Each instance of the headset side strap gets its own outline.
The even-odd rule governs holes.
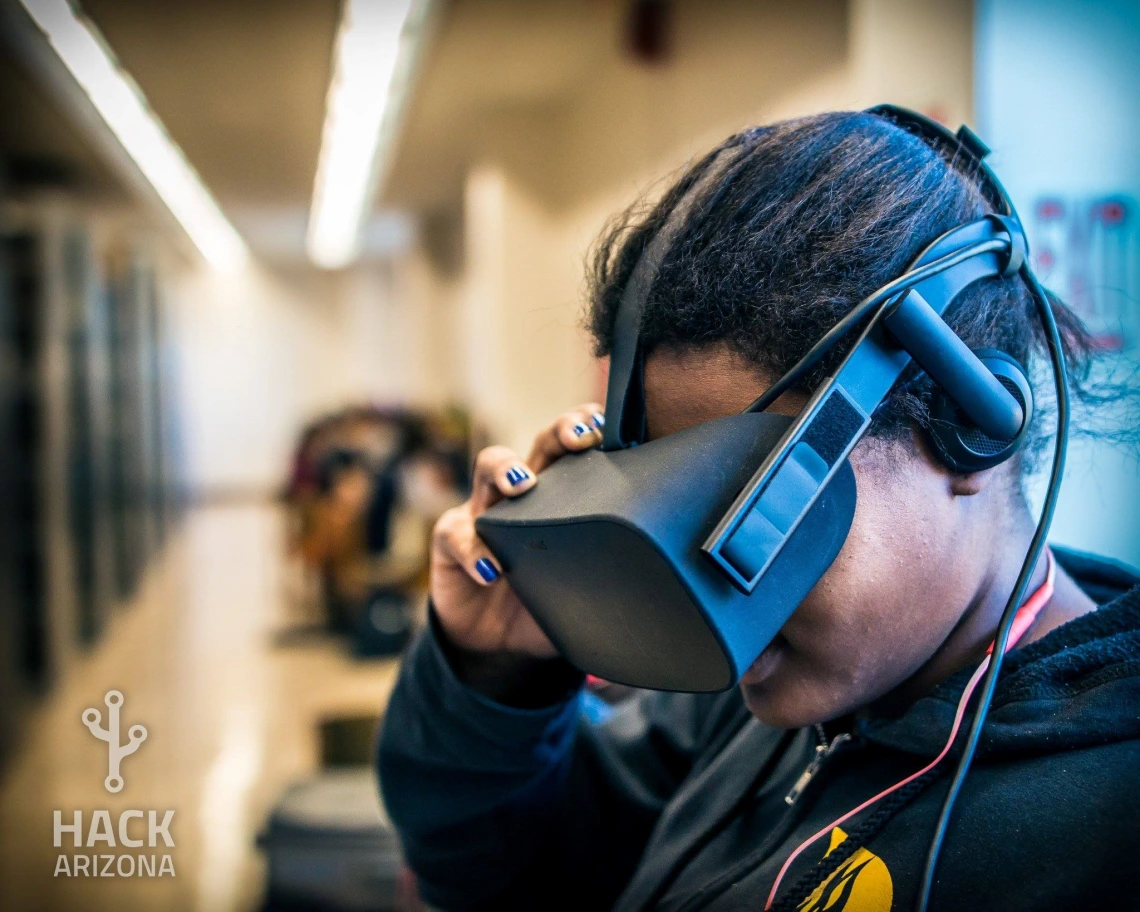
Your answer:
[[[676,205],[642,254],[625,287],[615,320],[606,401],[606,424],[603,434],[602,450],[621,449],[640,442],[644,436],[644,402],[642,386],[643,355],[639,342],[642,316],[644,307],[665,257],[698,201],[704,198],[710,186],[720,179],[739,153],[739,146],[722,149]]]

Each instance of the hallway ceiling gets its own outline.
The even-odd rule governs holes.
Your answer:
[[[536,135],[534,119],[543,120],[567,104],[600,66],[617,52],[616,24],[628,0],[453,0],[440,23],[406,114],[397,154],[385,185],[384,202],[412,208],[433,208],[456,196],[462,177],[469,164],[497,144],[504,134],[533,133],[528,139],[544,140]]]
[[[340,0],[163,0],[80,0],[81,8],[89,15],[218,201],[255,250],[274,259],[300,259],[318,155]],[[448,0],[413,92],[385,205],[418,210],[453,202],[464,170],[500,114],[549,108],[570,95],[612,43],[612,17],[626,0]]]
[[[339,9],[338,0],[173,0],[81,0],[81,7],[97,25],[127,71],[135,78],[151,105],[224,208],[249,205],[308,206],[312,192]]]
[[[418,210],[446,209],[460,198],[464,173],[483,160],[503,164],[550,206],[572,205],[608,186],[638,181],[676,159],[678,148],[692,154],[752,121],[766,105],[774,105],[816,79],[846,65],[848,49],[848,0],[673,0],[661,4],[664,41],[660,54],[651,60],[633,50],[631,0],[455,0],[441,22],[405,116],[401,140],[379,203]]]
[[[555,202],[577,198],[598,182],[637,174],[657,149],[748,120],[760,97],[776,96],[805,76],[840,61],[845,53],[846,0],[804,0],[797,4],[751,0],[677,0],[670,6],[675,48],[662,65],[635,60],[627,47],[629,0],[451,0],[445,3],[416,80],[377,210],[455,211],[467,169],[483,159],[503,161]],[[253,250],[270,259],[300,261],[319,148],[340,4],[331,0],[79,0],[171,134]],[[22,111],[29,146],[58,148],[77,163],[90,184],[108,187],[107,173],[51,116]]]
[[[320,144],[325,102],[340,7],[338,0],[160,0],[80,0],[80,5],[98,27],[126,70],[132,75],[169,132],[253,250],[268,260],[302,261],[304,257],[304,236]]]

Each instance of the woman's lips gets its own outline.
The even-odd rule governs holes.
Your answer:
[[[787,642],[778,634],[752,664],[742,677],[740,683],[746,686],[752,686],[760,684],[774,673],[787,649]]]

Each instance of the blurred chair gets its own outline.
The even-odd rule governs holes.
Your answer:
[[[369,765],[328,770],[288,788],[270,815],[257,843],[266,855],[268,875],[264,912],[417,912],[423,908],[417,897],[414,878],[404,864],[396,834],[380,801],[374,772]]]

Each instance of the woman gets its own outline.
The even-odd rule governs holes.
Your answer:
[[[595,403],[565,414],[539,436],[526,459],[496,446],[479,455],[472,499],[443,517],[434,534],[431,625],[409,656],[392,699],[378,753],[383,793],[427,902],[444,909],[902,909],[912,907],[953,758],[852,816],[850,812],[932,763],[952,737],[956,704],[986,651],[1026,553],[1034,524],[1020,487],[1031,453],[985,471],[955,475],[931,454],[923,436],[931,385],[912,372],[893,390],[851,458],[860,492],[853,526],[837,559],[736,689],[714,695],[643,694],[599,725],[582,720],[580,673],[562,660],[512,592],[473,523],[493,501],[530,491],[553,460],[598,444],[604,419]],[[943,154],[882,116],[825,114],[745,132],[721,145],[736,150],[731,166],[689,214],[661,264],[641,321],[647,430],[652,439],[743,409],[789,368],[860,299],[900,275],[930,240],[989,211],[977,180],[954,154]],[[1107,563],[1058,551],[1042,560],[1030,585],[1035,618],[1007,658],[977,758],[950,824],[930,902],[933,909],[1033,909],[1125,907],[1136,902],[1131,882],[1140,825],[1140,591],[1131,575]],[[590,323],[600,356],[610,352],[616,307],[638,257],[718,150],[688,171],[646,216],[629,215],[608,230],[595,255]],[[1027,364],[1044,348],[1032,300],[1020,282],[980,282],[955,302],[946,319],[971,348],[997,348]],[[1071,365],[1080,376],[1088,342],[1077,319],[1058,301],[1054,306]],[[795,415],[812,384],[777,401],[776,409]],[[842,348],[810,380],[816,383],[836,362]]]

